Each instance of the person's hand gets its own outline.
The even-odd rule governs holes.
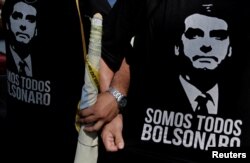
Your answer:
[[[107,151],[111,152],[115,152],[124,148],[124,141],[122,135],[123,122],[122,121],[122,115],[120,114],[116,116],[110,123],[106,124],[102,131],[101,138],[102,136],[102,140]]]
[[[113,96],[108,92],[103,92],[103,93],[98,94],[96,103],[92,106],[88,108],[80,110],[79,113],[78,112],[80,118],[79,118],[78,122],[82,124],[85,124],[84,130],[90,132],[95,132],[100,130],[104,125],[105,124],[111,121],[115,117],[119,114],[118,104]]]

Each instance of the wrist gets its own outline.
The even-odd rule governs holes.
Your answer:
[[[122,112],[126,106],[127,104],[127,97],[118,90],[116,88],[112,87],[111,87],[106,91],[108,92],[114,97],[118,105],[120,113],[121,112]]]

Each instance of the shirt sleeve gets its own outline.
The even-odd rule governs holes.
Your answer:
[[[104,19],[103,27],[102,46],[102,57],[105,62],[113,72],[116,72],[119,68],[121,64],[123,59],[128,57],[127,56],[131,53],[132,53],[132,47],[130,43],[130,42],[132,38],[135,34],[135,23],[137,12],[136,8],[137,8],[139,0],[119,0],[115,5],[108,16]]]

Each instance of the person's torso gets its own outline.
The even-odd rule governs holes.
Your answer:
[[[3,14],[6,25],[8,25],[6,32],[7,71],[7,123],[10,133],[22,133],[19,138],[21,142],[27,142],[27,145],[36,145],[32,142],[43,137],[45,139],[37,140],[45,146],[55,144],[55,146],[61,143],[65,145],[74,144],[73,140],[76,141],[76,132],[74,124],[77,107],[81,94],[81,89],[84,82],[84,60],[79,19],[75,1],[68,0],[64,1],[50,1],[42,0],[28,1],[8,0],[5,4]],[[20,44],[18,53],[28,49],[31,58],[30,63],[32,71],[32,75],[20,75],[18,71],[17,65],[11,53],[10,48],[12,41],[17,41],[18,39],[12,39],[10,32],[11,29],[16,29],[23,32],[16,33],[22,41],[31,36],[27,35],[33,32],[30,31],[34,26],[35,21],[35,31],[33,43],[28,45],[23,48]],[[15,14],[8,14],[17,3],[21,4],[16,9]],[[7,21],[10,17],[12,20],[11,28]],[[31,5],[31,10],[27,9],[27,5]],[[35,7],[32,3],[37,4]]]
[[[185,13],[189,12],[187,8],[191,2],[183,0],[169,1],[160,1],[160,4],[151,16],[149,22],[135,40],[135,49],[130,59],[131,77],[131,82],[129,91],[127,112],[125,110],[125,125],[124,130],[127,137],[127,148],[138,148],[146,153],[149,151],[153,156],[163,158],[172,158],[173,160],[200,161],[197,156],[205,154],[202,159],[208,159],[212,158],[211,151],[216,150],[220,152],[229,152],[230,149],[236,153],[249,151],[249,118],[250,113],[249,109],[250,105],[249,100],[250,94],[249,89],[250,87],[249,82],[250,62],[247,48],[249,33],[247,22],[250,14],[246,9],[243,4],[231,1],[221,1],[220,5],[224,5],[225,10],[235,9],[235,15],[230,15],[231,30],[234,32],[228,37],[231,37],[232,51],[232,56],[227,64],[222,69],[220,75],[208,80],[218,80],[219,85],[218,102],[218,112],[215,114],[197,114],[192,110],[191,105],[179,81],[179,69],[184,65],[175,58],[175,37],[176,31],[181,28],[179,21],[183,20]],[[195,10],[197,1],[193,1],[192,9]],[[211,26],[216,26],[216,24],[209,24]],[[196,46],[194,43],[189,46]],[[203,82],[204,78],[199,80]],[[228,150],[224,149],[225,146]],[[169,157],[166,156],[167,152]]]

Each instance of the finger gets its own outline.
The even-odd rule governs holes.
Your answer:
[[[77,120],[78,123],[83,123],[81,124],[90,123],[91,119],[94,119],[95,116],[94,115],[90,115],[87,117],[79,117]],[[92,123],[94,122],[96,121],[92,121]],[[88,118],[87,120],[85,119]]]
[[[115,133],[114,137],[115,141],[114,139],[116,145],[118,149],[123,149],[124,147],[124,140],[122,135],[122,131],[119,130],[119,131]]]
[[[118,151],[118,147],[116,145],[115,140],[111,132],[107,131],[104,131],[102,134],[102,140],[106,150],[110,152],[113,152]]]
[[[90,115],[90,116],[83,118],[81,118],[81,122],[85,124],[97,122],[95,121],[98,121],[98,118],[94,115]]]
[[[78,112],[79,116],[81,117],[85,117],[89,116],[93,114],[93,109],[89,108],[85,108],[87,109],[83,109]]]
[[[104,121],[100,120],[98,121],[92,126],[86,126],[84,129],[85,131],[90,132],[95,132],[100,130],[104,124]]]

